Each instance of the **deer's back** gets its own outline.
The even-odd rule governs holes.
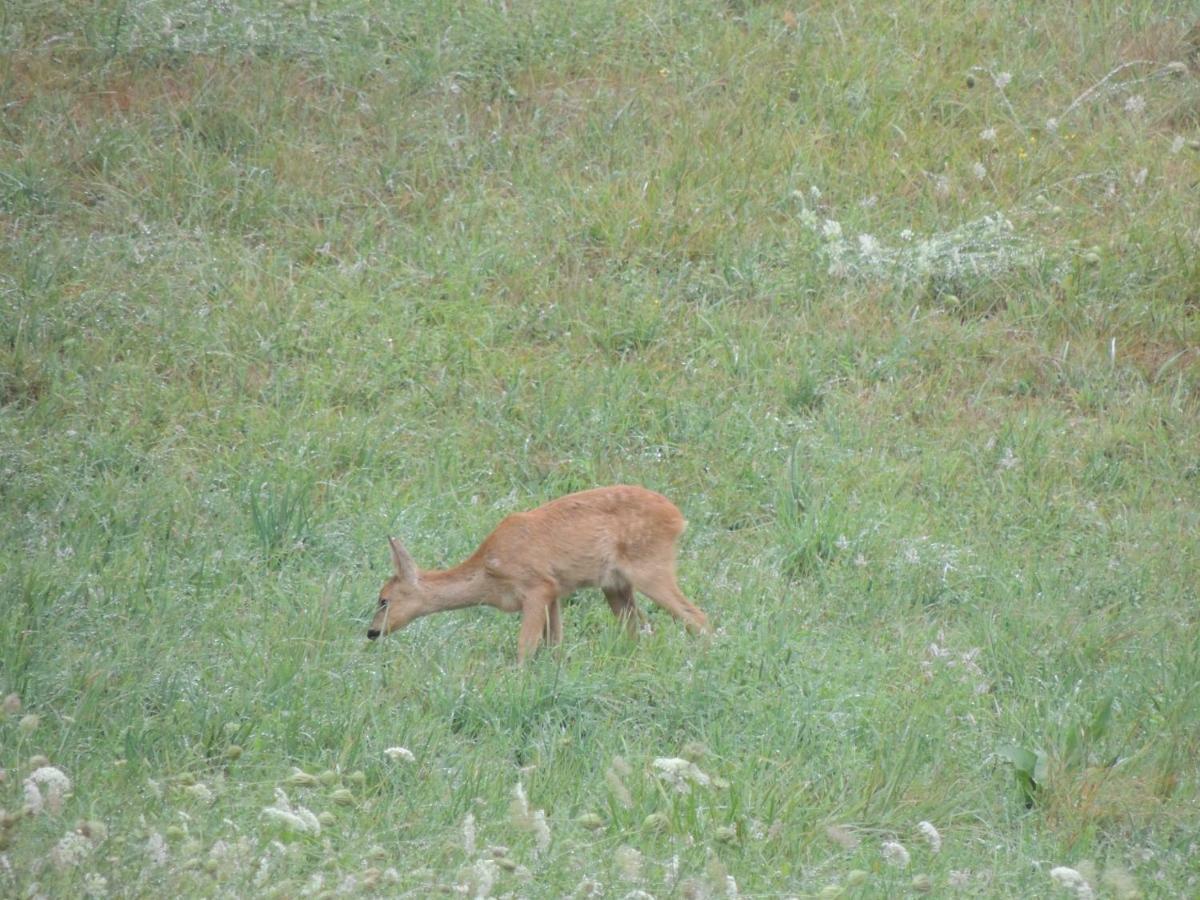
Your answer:
[[[675,544],[687,522],[675,505],[662,495],[641,487],[622,485],[583,491],[555,499],[533,510],[509,515],[485,540],[477,552],[487,572],[495,578],[520,582],[552,578],[565,590],[619,580],[625,568],[649,561],[664,559],[673,563]]]

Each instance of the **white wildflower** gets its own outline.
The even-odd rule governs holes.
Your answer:
[[[1135,186],[1140,187],[1144,186],[1148,176],[1148,168],[1143,167],[1134,174],[1133,179]]]
[[[822,233],[824,237],[831,240],[840,238],[842,235],[842,227],[837,221],[830,219],[825,219],[822,225]]]
[[[27,779],[23,782],[24,798],[24,804],[33,815],[38,815],[42,813],[45,805],[45,801],[38,787],[33,781]]]
[[[818,201],[822,198],[822,193],[820,189],[815,185],[810,185],[810,194],[814,201]]]
[[[161,866],[165,865],[168,859],[168,852],[166,842],[162,835],[158,832],[152,832],[147,841],[145,849],[148,856],[152,864],[156,866]]]
[[[950,182],[949,177],[943,174],[934,176],[934,191],[937,196],[942,197],[948,196],[950,192]]]
[[[984,180],[987,176],[987,170],[985,166],[982,162],[976,161],[972,166],[972,175],[978,180]]]
[[[71,781],[61,770],[53,766],[41,766],[33,771],[23,782],[25,801],[35,814],[39,814],[47,807],[52,814],[60,813],[71,788]],[[45,788],[44,796],[38,786]]]
[[[879,259],[881,254],[880,242],[871,234],[863,233],[858,236],[859,250],[862,256],[869,261],[874,261]]]
[[[264,886],[270,876],[271,860],[269,856],[265,854],[259,859],[252,882],[254,886],[260,888]]]
[[[979,138],[986,142],[994,142],[997,138],[997,130],[993,127],[987,127],[980,132]]]
[[[394,761],[415,762],[415,756],[411,751],[403,747],[397,746],[385,749],[384,754]]]
[[[1004,90],[1012,80],[1012,74],[1008,72],[1000,72],[995,75],[993,79],[997,89]]]
[[[276,787],[275,792],[276,801],[274,805],[264,808],[262,814],[281,823],[290,829],[302,833],[320,834],[321,824],[317,817],[308,809],[302,806],[293,807],[284,789]]]
[[[515,825],[522,828],[528,828],[530,821],[530,810],[525,792],[522,783],[518,782],[513,789],[510,805],[510,815]]]
[[[1047,133],[1052,134],[1057,133],[1059,126],[1059,119],[1052,117],[1047,119],[1044,126]]]
[[[462,828],[464,851],[468,856],[474,855],[476,851],[476,837],[475,818],[472,813],[468,813],[463,821]]]
[[[797,215],[802,225],[812,230],[816,230],[819,224],[819,220],[815,212],[808,208],[805,208]]]
[[[535,845],[539,853],[544,853],[550,846],[552,835],[546,817],[544,810],[539,809],[535,811],[532,820],[532,828],[535,840]]]
[[[910,862],[910,854],[904,846],[896,841],[885,841],[882,846],[882,854],[886,862],[900,868],[906,868]]]
[[[690,782],[700,786],[707,786],[710,782],[710,778],[693,763],[681,758],[656,758],[652,764],[658,776],[672,786],[680,793],[686,794],[690,792]]]
[[[1090,885],[1080,872],[1072,868],[1061,866],[1049,870],[1050,878],[1060,886],[1075,893],[1082,900],[1091,900],[1095,895]]]
[[[914,236],[913,230],[908,228],[904,228],[899,234],[900,240],[907,242],[912,240]]]
[[[664,886],[668,891],[673,888],[680,874],[680,857],[676,854],[671,857],[664,866],[663,877]]]
[[[1124,109],[1126,113],[1136,116],[1142,114],[1146,108],[1146,102],[1144,96],[1137,94],[1133,94],[1127,98],[1124,105]]]
[[[918,830],[928,842],[933,853],[940,852],[942,842],[941,835],[933,824],[928,821],[922,821],[918,823]]]
[[[1182,151],[1186,145],[1186,139],[1181,135],[1176,135],[1172,141],[1169,151],[1172,155],[1176,155]]]
[[[51,862],[56,868],[63,869],[75,867],[89,855],[93,848],[91,843],[82,835],[75,831],[70,831],[61,838],[50,851],[49,856]]]
[[[103,898],[108,896],[108,881],[102,874],[92,872],[85,876],[83,884],[84,895],[90,898]]]
[[[477,900],[489,897],[500,872],[498,864],[493,859],[479,859],[472,868],[470,888],[473,892],[473,897]]]

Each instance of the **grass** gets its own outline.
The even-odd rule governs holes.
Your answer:
[[[0,696],[0,893],[16,896],[643,896],[1070,896],[1048,873],[1069,866],[1101,897],[1182,896],[1195,891],[1200,712],[1196,593],[1200,520],[1200,214],[1194,201],[1200,109],[1190,3],[820,4],[736,3],[97,3],[27,0],[0,14]],[[719,627],[712,640],[693,640],[652,609],[653,633],[630,642],[595,595],[567,605],[565,646],[515,667],[516,619],[477,609],[430,618],[376,645],[362,640],[395,533],[427,568],[461,560],[502,516],[568,491],[613,482],[643,483],[672,497],[691,521],[681,549],[681,585]],[[32,815],[27,779],[47,764],[68,775],[70,794]],[[687,757],[710,781],[674,787],[654,761]]]

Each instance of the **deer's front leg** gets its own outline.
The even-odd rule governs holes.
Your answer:
[[[548,645],[557,645],[561,643],[563,632],[561,617],[561,601],[557,598],[549,604],[548,611],[548,620],[546,632]]]
[[[522,599],[522,622],[518,642],[518,663],[524,663],[530,654],[535,651],[547,626],[548,614],[551,606],[557,604],[556,592],[550,586],[527,590]]]

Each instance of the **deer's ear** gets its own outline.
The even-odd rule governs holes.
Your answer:
[[[417,579],[417,568],[412,557],[400,542],[394,538],[388,538],[391,549],[393,564],[397,576],[409,583],[415,583]]]

